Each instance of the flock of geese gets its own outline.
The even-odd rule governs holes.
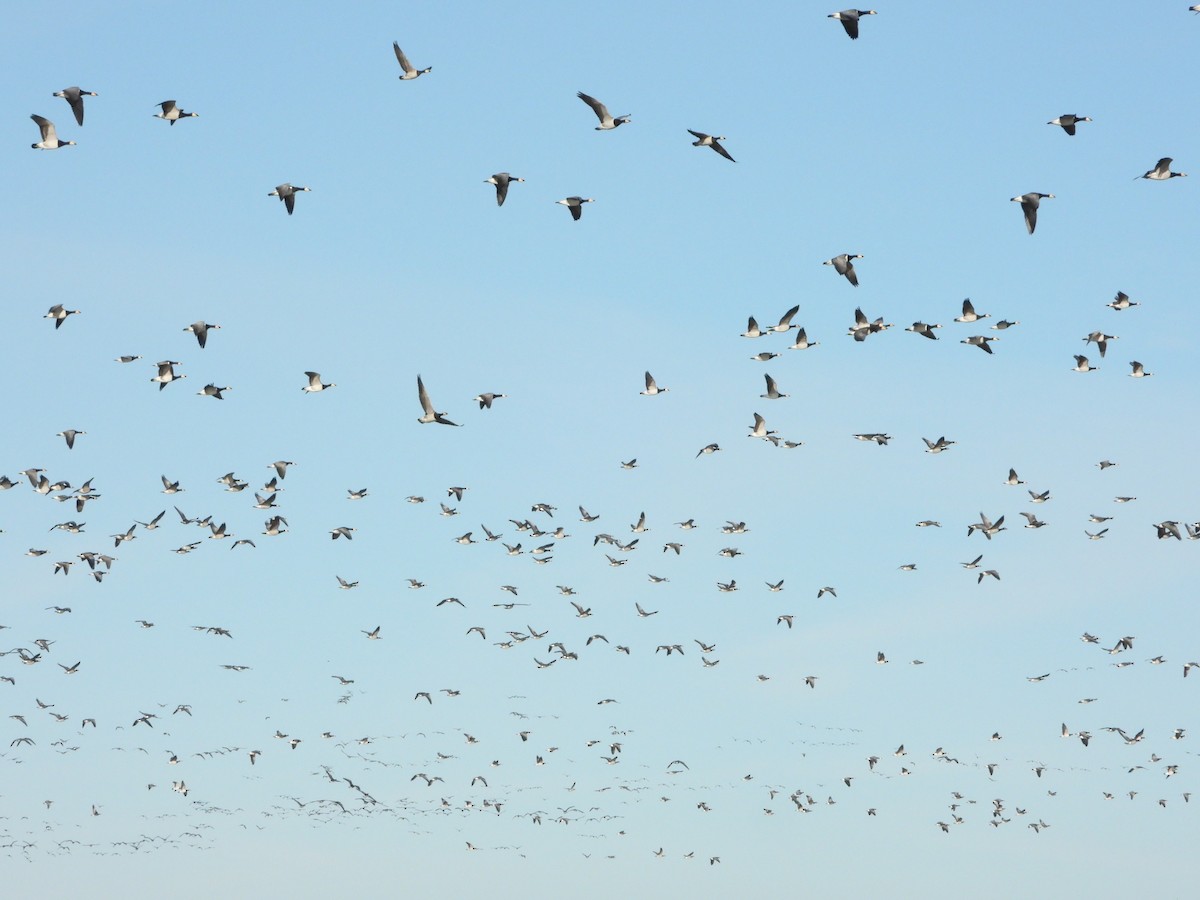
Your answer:
[[[678,508],[619,509],[610,497],[527,497],[502,515],[473,503],[473,484],[427,485],[408,495],[400,529],[463,554],[459,570],[402,572],[397,593],[418,606],[425,640],[442,643],[462,680],[444,688],[415,672],[389,673],[418,621],[387,607],[346,606],[345,634],[328,635],[336,662],[293,690],[315,713],[278,700],[254,726],[222,709],[147,684],[145,698],[122,700],[119,719],[92,710],[86,694],[65,694],[64,676],[76,685],[97,668],[83,635],[63,623],[102,615],[127,571],[155,555],[263,562],[263,585],[277,544],[316,533],[327,553],[303,560],[314,588],[354,599],[373,590],[355,553],[370,530],[351,514],[319,525],[286,511],[291,499],[323,490],[303,477],[303,457],[256,462],[269,476],[161,472],[152,491],[107,484],[104,472],[79,480],[89,449],[88,422],[58,431],[72,467],[43,462],[0,474],[0,522],[7,568],[25,565],[48,581],[51,602],[15,627],[0,621],[0,700],[4,702],[0,767],[10,777],[85,762],[95,771],[111,753],[138,776],[141,793],[64,794],[45,778],[38,810],[0,796],[0,848],[8,859],[211,848],[232,837],[222,819],[259,830],[284,822],[401,824],[415,834],[454,835],[464,852],[536,852],[540,830],[563,829],[587,837],[585,856],[693,860],[715,868],[736,858],[704,828],[720,816],[834,816],[851,811],[863,821],[908,816],[900,782],[952,785],[935,813],[921,805],[928,833],[953,835],[963,826],[1019,827],[1032,838],[1056,826],[1061,793],[1081,791],[1077,774],[1085,770],[1094,800],[1151,803],[1160,810],[1190,803],[1189,721],[1162,728],[1095,718],[1092,697],[1037,727],[1045,756],[1009,755],[1000,730],[956,737],[957,746],[916,747],[850,728],[795,722],[788,741],[827,763],[821,772],[743,772],[737,739],[694,756],[643,721],[636,728],[621,716],[622,697],[655,689],[624,674],[653,665],[671,689],[721,677],[722,690],[787,690],[796,702],[847,688],[834,671],[762,666],[744,635],[696,634],[689,605],[736,602],[754,641],[773,645],[804,632],[816,604],[853,604],[858,600],[828,573],[774,555],[749,511],[711,522]],[[271,631],[262,620],[191,624],[146,598],[125,597],[145,607],[124,626],[132,639],[204,642],[216,651],[192,677],[238,679],[225,696],[257,695],[258,663],[241,651],[248,630]],[[1012,678],[1014,689],[1037,691],[1063,680],[1091,693],[1114,671],[1151,667],[1157,684],[1188,678],[1200,658],[1170,659],[1152,641],[1123,633],[1103,639],[1086,631],[1069,647],[1075,666]],[[924,535],[957,529],[967,560],[948,567],[979,595],[1004,583],[1010,571],[989,558],[1021,521],[985,508],[954,521],[913,516]],[[415,373],[403,400],[420,425],[445,425],[466,440],[517,403],[491,383],[457,409],[438,385]],[[1181,546],[1200,539],[1200,519],[1192,514],[1134,523],[1137,496],[1096,490],[1092,500],[1119,504],[1121,516],[1095,513],[1073,525],[1079,541],[1111,541],[1119,517],[1126,537]],[[505,716],[469,724],[455,708],[513,680],[563,679],[587,710],[585,733],[571,731],[526,694],[507,695]],[[918,320],[902,330],[935,343],[958,327],[959,342],[1002,360],[1001,336],[1022,322],[993,316],[965,298],[949,326]],[[754,314],[730,346],[772,346],[749,357],[758,364],[822,346],[797,321],[798,303],[765,328]],[[865,431],[844,436],[870,446],[861,453],[963,454],[965,438]],[[995,474],[999,488],[1035,508],[1018,513],[1032,538],[1051,523],[1041,512],[1055,497],[1046,485],[1022,479],[1015,466]],[[138,390],[162,393],[189,376],[181,360],[148,358]],[[698,598],[671,594],[695,559],[719,560],[722,574]],[[647,370],[629,378],[630,403],[670,404],[672,389]],[[294,374],[305,404],[337,402],[336,382],[310,369]],[[393,484],[337,487],[348,511],[401,496]],[[667,809],[702,823],[679,846],[646,826]],[[806,442],[780,433],[758,407],[744,436],[793,452]],[[86,325],[79,310],[57,302],[44,314],[47,341]],[[378,703],[370,734],[310,723]],[[576,94],[606,133],[633,121],[582,90]],[[858,344],[895,326],[858,308],[845,335]],[[133,522],[89,514],[113,493],[148,511]],[[181,328],[204,354],[221,343],[220,325],[201,318]],[[686,463],[718,467],[730,436],[715,433]],[[823,263],[858,289],[860,252],[841,252]],[[75,86],[58,91],[80,128],[94,92]],[[882,648],[851,662],[855,679],[867,679],[893,661]],[[760,369],[766,404],[793,400],[788,381]],[[77,146],[40,114],[38,151]],[[501,171],[485,179],[501,208],[523,178]],[[1013,196],[1032,236],[1046,192]],[[722,136],[688,129],[693,144],[734,162]],[[900,668],[910,685],[940,662],[924,650]],[[17,522],[3,495],[37,494],[37,513]],[[1168,182],[1185,177],[1166,156],[1136,179]],[[855,41],[870,9],[829,13]],[[285,181],[270,192],[293,216],[298,195],[313,189]],[[896,578],[920,578],[932,565],[902,558],[886,564]],[[210,380],[195,394],[206,400],[238,402],[233,386]],[[1081,337],[1104,360],[1118,337],[1100,328]],[[167,99],[153,115],[171,125],[198,115]],[[1091,116],[1063,113],[1047,122],[1073,138]],[[433,72],[413,65],[397,41],[392,47],[404,82]],[[588,586],[546,575],[547,569],[600,572]],[[270,800],[251,810],[238,792],[272,784]],[[578,222],[591,196],[557,199]],[[1143,305],[1118,291],[1106,317]],[[1074,352],[1073,374],[1096,373],[1090,356]],[[1087,755],[1116,754],[1122,762],[1091,767]],[[484,591],[471,573],[504,572]],[[1136,358],[1128,375],[1139,380],[1155,374]],[[128,835],[88,826],[117,818]],[[38,435],[19,435],[24,451],[46,445]],[[149,836],[151,815],[175,817]],[[1106,458],[1095,464],[1102,479],[1118,464]],[[130,373],[141,354],[114,357]],[[73,507],[75,519],[45,513]],[[210,742],[204,722],[223,736]],[[640,468],[635,455],[620,470]]]

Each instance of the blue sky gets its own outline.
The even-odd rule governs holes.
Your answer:
[[[588,895],[696,890],[784,897],[798,879],[819,896],[873,891],[1038,895],[1052,882],[1087,891],[1178,890],[1190,851],[1197,674],[1183,680],[1182,663],[1200,658],[1191,589],[1195,543],[1156,540],[1152,522],[1198,520],[1191,454],[1196,358],[1185,330],[1197,271],[1194,179],[1134,180],[1164,155],[1196,171],[1197,128],[1176,95],[1196,80],[1198,23],[1182,3],[881,7],[854,43],[816,4],[692,4],[685,15],[621,1],[604,8],[534,2],[500,13],[480,5],[80,5],[15,10],[3,41],[13,75],[0,98],[8,285],[3,473],[19,483],[0,495],[3,649],[54,642],[36,666],[1,657],[0,844],[16,888],[124,896],[130,869],[183,897],[223,890],[379,894],[384,872],[414,894],[525,893],[532,862]],[[252,498],[279,459],[294,461],[277,499],[289,533],[267,538]],[[103,494],[82,512],[29,490],[25,467]],[[792,306],[817,348],[788,351],[795,334],[743,339],[749,315],[767,326]],[[522,519],[567,528],[548,565],[534,565]],[[417,373],[458,428],[418,425]],[[179,521],[174,506],[256,542],[235,548]],[[37,152],[31,112],[50,118],[73,147]],[[857,307],[896,326],[859,344],[846,335]],[[631,123],[604,133],[576,91],[595,95]],[[54,92],[71,84],[93,91],[82,128]],[[1010,196],[1048,192],[1032,237]],[[691,144],[687,129],[722,135],[736,165]],[[162,526],[114,549],[109,536],[163,511]],[[76,554],[106,551],[119,559],[98,585]],[[745,438],[757,411],[795,450]],[[269,191],[282,182],[309,186],[290,218]],[[499,209],[487,177],[502,170],[524,178]],[[859,252],[857,289],[820,263]],[[167,97],[200,116],[170,126],[152,116]],[[965,534],[981,511],[1009,527],[991,541]],[[430,75],[401,83],[391,41]],[[1072,138],[1045,122],[1065,112],[1093,117]],[[189,377],[160,391],[150,381],[161,358]],[[1134,649],[1112,656],[1078,638],[1087,630],[1108,647],[1131,634]],[[199,319],[220,325],[202,351],[184,327]],[[55,302],[80,311],[57,330],[42,315]],[[1104,359],[1080,338],[1097,329],[1115,336]],[[942,324],[937,343],[903,331],[914,320]],[[1000,336],[991,357],[959,341],[973,334]],[[539,670],[557,640],[580,657]],[[640,543],[628,554],[592,541],[597,532]],[[965,296],[991,319],[955,325]],[[595,197],[575,223],[556,199]],[[1104,307],[1120,289],[1142,305],[1120,313]],[[504,651],[506,630],[549,634]],[[195,395],[207,382],[233,386],[223,402]],[[307,369],[338,387],[305,396]],[[251,486],[230,494],[215,480],[231,470]],[[470,399],[484,390],[508,395],[483,412]],[[920,439],[944,435],[957,444],[934,456]],[[640,397],[646,369],[670,392]],[[761,399],[768,372],[789,398]],[[886,447],[851,439],[864,431],[892,435]],[[481,524],[526,551],[511,558]],[[989,828],[996,797],[1010,822]],[[1070,372],[1078,352],[1100,371]],[[83,429],[73,451],[55,433]],[[187,489],[164,497],[160,475]],[[1155,376],[1127,378],[1131,359]],[[1024,511],[1050,524],[1024,530]]]

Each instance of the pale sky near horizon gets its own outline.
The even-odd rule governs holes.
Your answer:
[[[1191,872],[1199,679],[1200,623],[1192,599],[1197,543],[1156,539],[1154,522],[1200,520],[1193,457],[1197,359],[1187,325],[1195,282],[1200,131],[1181,97],[1197,77],[1200,22],[1183,3],[898,4],[863,19],[857,42],[818,4],[591,5],[535,1],[500,13],[486,4],[71,4],[14,9],[2,41],[11,76],[0,100],[7,270],[5,410],[0,472],[17,483],[0,495],[0,785],[0,854],[11,891],[113,898],[137,889],[183,898],[259,893],[460,896],[468,892],[734,896],[1176,894]],[[30,490],[25,468],[96,491],[84,510]],[[797,332],[744,339],[748,316],[769,327],[793,305],[815,348],[790,351]],[[417,374],[457,428],[418,424]],[[277,460],[293,461],[271,511],[252,508]],[[858,344],[847,335],[856,307],[895,326]],[[35,112],[77,145],[37,152]],[[579,90],[632,121],[601,133]],[[1031,237],[1014,195],[1047,192]],[[756,412],[795,449],[746,438]],[[735,164],[692,142],[688,129],[722,136]],[[83,127],[55,90],[90,89]],[[284,181],[304,187],[291,217],[269,192]],[[199,115],[170,125],[152,116],[166,98]],[[1193,178],[1138,180],[1162,156]],[[856,252],[857,289],[822,262]],[[162,525],[114,548],[112,536],[163,512]],[[400,82],[392,40],[428,75]],[[1091,117],[1073,138],[1046,122],[1066,112]],[[117,557],[100,584],[78,553]],[[174,510],[229,527],[230,539],[182,522]],[[154,385],[157,360],[176,360],[180,383]],[[522,176],[498,208],[489,175]],[[1007,527],[990,540],[967,530],[983,514]],[[903,330],[916,320],[941,325],[936,343]],[[577,223],[555,200],[593,197]],[[967,296],[986,320],[955,324]],[[202,350],[186,325],[217,323]],[[309,369],[337,387],[305,395]],[[669,392],[641,397],[646,370]],[[506,395],[484,411],[470,398],[487,391]],[[196,395],[208,383],[230,388],[222,401]],[[81,311],[54,329],[51,305]],[[960,341],[995,336],[992,356]],[[790,397],[764,399],[766,373]],[[1088,333],[1113,335],[1102,359]],[[1120,290],[1140,306],[1105,308]],[[261,534],[277,512],[287,533]],[[1080,353],[1099,371],[1071,372]],[[249,486],[225,492],[228,471]]]

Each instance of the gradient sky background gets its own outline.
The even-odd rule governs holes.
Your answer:
[[[2,473],[20,482],[0,498],[0,648],[55,642],[35,667],[0,657],[0,836],[10,891],[127,897],[130,879],[178,897],[261,892],[513,896],[558,885],[579,896],[860,894],[1173,894],[1192,872],[1198,677],[1181,678],[1183,662],[1199,659],[1195,543],[1156,540],[1152,522],[1197,522],[1192,289],[1198,278],[1195,179],[1134,180],[1163,156],[1200,171],[1200,130],[1178,97],[1198,80],[1200,23],[1181,2],[883,6],[852,43],[823,5],[792,4],[591,5],[534,1],[500,13],[487,4],[75,4],[13,8],[1,41],[10,76],[0,99],[7,295]],[[482,525],[533,548],[509,518],[569,531],[545,567],[482,540]],[[295,461],[277,501],[290,533],[266,538],[252,496],[278,459]],[[104,495],[81,512],[33,492],[18,471],[31,466]],[[815,349],[788,352],[792,337],[740,338],[750,314],[766,327],[795,303]],[[66,579],[52,565],[89,549],[119,557],[101,585],[79,561]],[[416,374],[460,429],[417,425]],[[257,542],[237,549],[179,522],[172,505]],[[34,153],[32,112],[49,117],[76,147]],[[860,344],[845,336],[857,306],[897,326]],[[82,128],[54,92],[71,84],[95,91]],[[600,134],[579,90],[633,120]],[[1010,196],[1049,192],[1032,238]],[[691,144],[687,129],[725,135],[736,165]],[[160,392],[150,380],[156,359],[179,360],[187,379]],[[161,528],[113,550],[111,536],[166,509]],[[744,438],[756,411],[797,450]],[[310,186],[290,218],[269,191],[283,181]],[[151,116],[168,96],[200,116],[171,126]],[[501,170],[523,177],[499,209],[486,177]],[[821,261],[859,252],[857,290]],[[992,541],[965,532],[981,511],[1009,527]],[[391,40],[430,75],[400,83]],[[1094,118],[1072,138],[1045,122],[1067,111]],[[1084,631],[1136,645],[1113,656],[1078,640]],[[203,351],[183,328],[199,318],[222,325]],[[553,201],[574,194],[595,198],[577,224]],[[550,635],[503,651],[493,643],[531,626]],[[1080,339],[1095,329],[1118,336],[1103,359]],[[300,392],[310,368],[339,386],[315,397]],[[56,330],[42,316],[54,302],[83,311]],[[599,531],[641,543],[627,555],[590,540]],[[901,330],[915,320],[943,324],[936,344]],[[972,334],[1000,335],[993,357],[958,342]],[[453,518],[438,515],[450,485],[469,487]],[[1104,540],[1088,541],[1089,514],[1114,515]],[[572,586],[593,617],[581,621],[555,585]],[[580,656],[539,670],[556,639]],[[991,320],[953,324],[965,296]],[[1143,305],[1120,313],[1104,308],[1119,289]],[[208,382],[233,386],[222,403],[195,395]],[[215,479],[232,470],[252,487],[228,494]],[[483,390],[509,395],[484,412],[469,399]],[[647,368],[670,393],[639,397]],[[980,553],[999,583],[960,567]],[[892,434],[888,447],[854,441],[857,431]],[[761,400],[767,372],[790,398]],[[71,519],[88,524],[80,536],[50,528]],[[1012,821],[989,828],[994,797]],[[748,535],[721,535],[726,520],[747,522]],[[705,669],[694,639],[718,645]],[[920,438],[958,441],[932,456]],[[1105,725],[1146,736],[1130,747]],[[84,429],[73,451],[55,433]],[[1080,352],[1100,371],[1069,371]],[[1135,358],[1155,377],[1126,378]],[[163,474],[187,489],[164,497]],[[1022,510],[1050,524],[1026,531]]]

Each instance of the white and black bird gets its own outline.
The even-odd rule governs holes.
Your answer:
[[[852,286],[857,287],[859,283],[852,260],[864,258],[862,254],[841,254],[831,259],[824,262],[823,264],[833,266],[837,274],[844,276]]]
[[[77,145],[75,141],[63,141],[58,138],[54,123],[39,115],[34,114],[30,117],[39,127],[41,134],[41,141],[30,146],[34,149],[53,150],[65,146]]]
[[[789,397],[791,395],[779,391],[775,379],[769,374],[764,375],[767,393],[759,396],[766,399],[780,399]]]
[[[929,324],[919,321],[914,323],[909,327],[904,330],[923,336],[928,339],[935,340],[939,340],[933,330],[943,327],[939,324]]]
[[[197,340],[201,349],[205,349],[209,330],[214,329],[218,330],[222,327],[218,324],[211,324],[207,323],[203,320],[198,320],[182,330],[193,333]]]
[[[1145,179],[1149,180],[1164,181],[1177,177],[1187,177],[1186,173],[1169,171],[1173,159],[1169,157],[1165,157],[1158,160],[1154,168],[1135,178],[1134,180]]]
[[[1037,192],[1032,192],[1011,198],[1011,202],[1020,202],[1027,230],[1030,235],[1034,233],[1037,222],[1037,213],[1041,199],[1054,199],[1056,195]]]
[[[523,183],[525,179],[519,177],[515,177],[506,172],[494,174],[483,183],[495,185],[497,206],[502,206],[505,202],[510,184],[514,182],[519,182]]]
[[[841,23],[847,34],[853,40],[857,40],[859,36],[859,24],[861,17],[869,15],[876,15],[878,11],[872,10],[865,10],[850,9],[830,14],[826,17],[837,19]]]
[[[1122,311],[1141,304],[1135,301],[1131,301],[1128,295],[1123,292],[1118,291],[1113,301],[1105,305],[1117,311]]]
[[[416,69],[410,62],[405,54],[399,46],[398,42],[394,41],[393,48],[396,59],[403,71],[403,75],[399,76],[400,80],[413,80],[431,72],[432,67],[428,67],[424,69]]]
[[[310,192],[311,188],[304,186],[297,187],[289,183],[285,183],[276,187],[268,196],[277,196],[285,205],[289,216],[293,214],[294,210],[296,194],[300,192]]]
[[[84,109],[83,96],[99,96],[96,92],[85,90],[77,86],[71,86],[53,94],[53,96],[65,99],[70,106],[78,125],[82,127],[84,123]]]
[[[600,123],[594,130],[611,130],[629,122],[631,118],[630,114],[616,117],[611,116],[606,106],[595,98],[582,92],[577,92],[577,97],[588,105],[596,115]]]
[[[1068,136],[1074,136],[1076,133],[1076,126],[1080,123],[1093,121],[1090,117],[1073,114],[1064,114],[1054,119],[1050,120],[1047,124],[1061,127]]]
[[[961,343],[978,347],[989,354],[994,354],[989,344],[1000,339],[996,337],[981,335],[973,335],[959,342]]]
[[[645,384],[645,389],[639,393],[646,396],[654,396],[669,391],[668,387],[661,387],[657,385],[656,381],[649,371],[644,372]]]
[[[989,313],[977,313],[971,300],[968,298],[962,302],[962,315],[953,320],[958,323],[972,323],[982,319],[991,317]]]
[[[579,221],[582,214],[582,204],[594,202],[594,198],[583,198],[579,196],[572,196],[554,202],[558,204],[566,206],[569,210],[573,219]]]
[[[187,374],[176,374],[173,367],[181,364],[174,361],[161,361],[156,364],[159,373],[150,380],[159,384],[159,391],[163,390],[170,383],[175,380],[186,378]]]
[[[56,436],[63,437],[69,450],[73,449],[76,437],[81,435],[85,435],[88,433],[82,430],[70,429],[65,429],[64,431],[56,434]]]
[[[198,113],[185,111],[177,105],[175,100],[167,100],[157,104],[162,108],[160,112],[154,114],[155,117],[168,121],[171,126],[181,119],[191,117],[198,117]]]
[[[506,394],[491,392],[484,392],[471,399],[479,403],[479,409],[490,409],[495,399],[507,398]]]
[[[688,132],[696,138],[692,145],[698,147],[709,147],[722,156],[732,162],[737,162],[719,142],[727,139],[723,136],[715,136],[688,129]]]
[[[315,393],[324,391],[337,386],[336,383],[324,383],[319,373],[312,371],[307,371],[304,373],[310,383],[302,388],[302,392],[309,393]]]
[[[457,424],[446,418],[446,413],[435,411],[420,374],[417,379],[419,401],[424,413],[418,418],[418,422],[422,424],[437,423],[457,427]]]
[[[218,386],[213,383],[208,383],[196,394],[199,396],[209,396],[214,397],[219,400],[223,400],[223,392],[231,389],[231,386]],[[243,483],[242,487],[246,486]]]

